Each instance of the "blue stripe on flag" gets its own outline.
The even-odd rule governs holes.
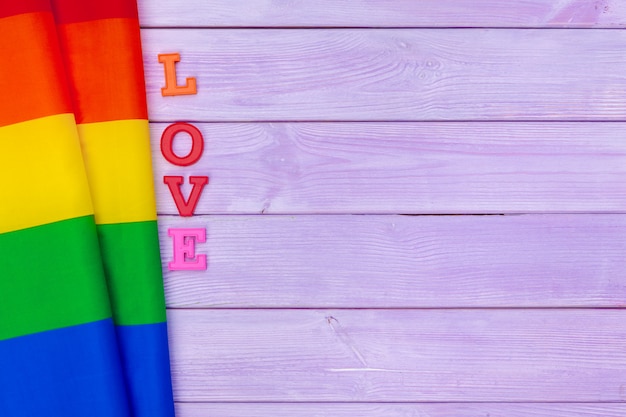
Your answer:
[[[127,397],[123,379],[114,327],[111,318],[101,321],[43,332],[0,341],[0,416],[23,417],[129,417]]]
[[[170,372],[170,361],[168,348],[167,327],[166,323],[148,324],[116,327],[118,340],[128,385],[132,394],[130,399],[133,416],[150,417],[174,417],[173,401]]]

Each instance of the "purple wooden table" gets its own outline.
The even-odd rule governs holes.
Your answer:
[[[528,0],[511,3],[493,0],[252,0],[245,2],[221,0],[139,1],[147,81],[177,409],[180,417],[311,417],[315,416],[416,417],[624,417],[626,410],[626,190],[626,34],[626,2],[619,0]],[[198,163],[182,168],[166,161],[160,150],[161,133],[175,121],[188,121],[201,131],[206,147]],[[207,271],[168,271],[173,251],[169,228],[205,228],[208,242],[196,244],[196,252],[207,256]],[[162,176],[184,176],[183,195],[190,194],[189,176],[210,176],[192,217],[181,217]],[[156,55],[175,52],[182,56],[176,66],[180,81],[195,76],[198,94],[162,98],[165,72]],[[188,153],[190,145],[182,134],[173,147],[180,154]]]

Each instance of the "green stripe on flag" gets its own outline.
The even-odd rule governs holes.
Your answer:
[[[6,318],[0,321],[0,340],[29,334],[97,321],[111,317],[111,313],[106,283],[102,270],[100,254],[93,216],[84,216],[11,232],[0,234],[0,317]]]
[[[158,235],[157,221],[138,222],[97,225],[105,272],[108,282],[115,325],[126,325],[149,324],[165,322],[166,318]]]

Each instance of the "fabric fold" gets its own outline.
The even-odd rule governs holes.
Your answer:
[[[174,415],[162,274],[157,225],[143,65],[137,8],[135,0],[86,1],[76,0],[53,0],[52,4],[76,117],[83,156],[92,197],[99,240],[132,412],[133,417],[169,417]]]
[[[96,228],[93,208],[54,20],[50,2],[38,0],[0,3],[0,54],[3,58],[0,75],[0,206],[0,416],[122,417],[131,416]]]

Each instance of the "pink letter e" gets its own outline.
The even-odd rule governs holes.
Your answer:
[[[169,270],[207,270],[207,260],[206,255],[195,255],[195,243],[202,243],[206,242],[206,229],[198,228],[185,228],[183,229],[168,229],[168,235],[173,238],[173,261],[169,262],[168,266]]]

